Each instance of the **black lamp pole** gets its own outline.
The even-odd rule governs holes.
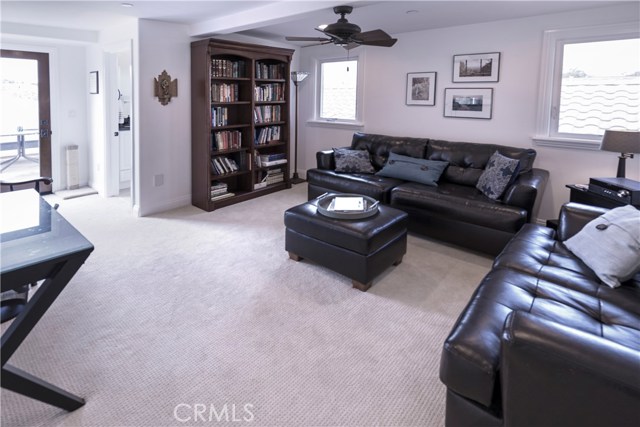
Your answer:
[[[297,169],[298,147],[298,84],[304,80],[308,75],[310,73],[304,72],[291,71],[291,77],[295,87],[295,141],[294,145],[295,149],[294,166],[294,172],[291,181],[292,184],[299,184],[305,181],[299,177]]]

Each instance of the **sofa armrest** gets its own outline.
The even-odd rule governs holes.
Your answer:
[[[640,352],[592,334],[577,330],[526,312],[515,311],[507,317],[502,337],[501,358],[501,385],[504,422],[505,426],[573,425],[578,426],[616,426],[637,425],[640,418]]]
[[[507,205],[519,207],[524,209],[528,212],[527,221],[532,222],[536,217],[538,212],[545,186],[549,176],[549,172],[545,170],[535,168],[528,172],[520,175],[514,183],[506,190],[503,202]]]
[[[564,241],[570,238],[582,229],[587,223],[608,211],[610,209],[577,203],[566,203],[561,208],[557,231],[557,240]]]
[[[316,153],[317,169],[334,170],[335,168],[335,159],[333,150],[324,150],[323,151],[319,151]]]

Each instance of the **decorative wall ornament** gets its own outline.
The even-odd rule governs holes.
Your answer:
[[[171,100],[172,97],[176,97],[178,94],[178,80],[176,79],[172,80],[170,75],[164,69],[163,72],[157,77],[159,78],[154,78],[154,96],[158,97],[159,102],[163,105],[167,105]]]

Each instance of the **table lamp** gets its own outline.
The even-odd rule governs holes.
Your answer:
[[[640,132],[636,131],[627,131],[605,130],[600,148],[600,150],[620,153],[617,174],[617,178],[625,178],[625,163],[627,158],[633,158],[633,153],[640,153]]]

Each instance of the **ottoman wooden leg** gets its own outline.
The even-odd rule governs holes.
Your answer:
[[[289,252],[289,258],[295,261],[301,261],[303,258],[299,256],[298,255],[291,252]]]
[[[403,259],[402,256],[400,259],[393,263],[393,266],[397,266],[401,264]]]
[[[364,292],[365,291],[366,291],[371,287],[372,283],[373,282],[370,282],[366,284],[364,284],[358,281],[354,280],[352,280],[352,287]]]

